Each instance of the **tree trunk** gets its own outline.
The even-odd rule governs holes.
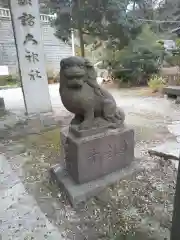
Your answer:
[[[134,0],[133,5],[133,12],[135,12],[136,8],[136,1]]]
[[[85,53],[84,42],[82,28],[81,19],[81,15],[79,14],[77,14],[78,28],[80,42],[81,56],[84,57],[85,57]],[[78,12],[80,8],[81,10],[81,5],[80,0],[77,0],[77,12]]]
[[[85,57],[85,52],[84,43],[82,30],[81,26],[78,27],[79,35],[80,42],[81,56],[84,57]]]

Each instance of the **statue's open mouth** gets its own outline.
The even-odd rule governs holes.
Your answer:
[[[64,74],[66,77],[70,79],[71,78],[82,78],[85,74],[84,70],[80,71],[74,71],[70,72],[72,71],[68,71],[66,72],[65,70]]]
[[[78,89],[82,87],[83,85],[83,79],[79,78],[75,78],[77,79],[72,79],[68,81],[68,86],[69,88]]]

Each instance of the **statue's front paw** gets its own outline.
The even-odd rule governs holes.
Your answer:
[[[80,125],[82,121],[83,120],[81,116],[77,115],[72,119],[71,124],[72,125]]]
[[[71,124],[72,125],[76,125],[80,124],[80,120],[78,119],[74,119],[76,118],[72,119]]]
[[[79,127],[80,130],[84,130],[88,129],[92,127],[92,123],[89,121],[85,121],[81,123]]]

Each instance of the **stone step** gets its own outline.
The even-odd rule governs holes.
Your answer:
[[[168,86],[163,88],[163,93],[167,95],[168,95],[168,97],[174,96],[178,97],[176,96],[180,96],[180,86]]]

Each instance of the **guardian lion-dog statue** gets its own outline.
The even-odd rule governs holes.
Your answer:
[[[87,59],[80,57],[70,57],[62,60],[60,64],[60,86],[59,90],[62,102],[67,110],[76,115],[71,122],[71,126],[76,125],[81,130],[90,129],[94,127],[98,121],[105,120],[107,128],[115,128],[119,127],[123,124],[125,119],[125,115],[122,109],[116,107],[116,103],[112,95],[107,91],[101,87],[99,85],[96,80],[97,76],[96,72],[93,65]]]

